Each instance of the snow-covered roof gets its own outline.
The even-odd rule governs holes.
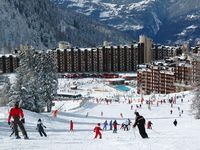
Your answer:
[[[110,82],[117,81],[125,81],[125,79],[121,78],[113,78],[111,79],[107,79],[107,81],[112,81]]]

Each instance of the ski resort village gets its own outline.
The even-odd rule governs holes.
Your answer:
[[[27,45],[20,47],[10,54],[2,54],[0,57],[0,67],[1,71],[0,82],[1,87],[0,100],[0,150],[53,150],[57,149],[62,150],[95,150],[128,150],[132,149],[137,150],[200,150],[200,124],[199,77],[200,72],[199,68],[200,64],[199,56],[200,48],[198,43],[194,48],[188,44],[173,46],[169,46],[154,44],[151,39],[145,36],[140,36],[139,42],[128,45],[123,45],[115,46],[108,42],[104,42],[103,46],[91,48],[78,48],[73,47],[67,42],[60,42],[58,48],[41,51]]]

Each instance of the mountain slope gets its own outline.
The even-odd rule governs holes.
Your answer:
[[[51,0],[57,4],[64,9],[70,10],[74,10],[78,12],[92,17],[108,25],[116,28],[124,32],[129,34],[131,37],[136,38],[141,34],[147,35],[153,38],[156,42],[167,43],[173,43],[187,41],[195,42],[198,38],[199,27],[200,23],[197,20],[200,15],[199,8],[200,10],[200,4],[198,0],[142,0],[79,0]],[[178,36],[183,35],[182,32],[186,32],[185,36]],[[198,17],[195,21],[193,16]],[[193,20],[187,18],[191,16]],[[193,28],[191,32],[191,27]]]
[[[106,26],[90,18],[75,12],[71,11],[65,11],[61,10],[53,4],[48,0],[2,0],[0,3],[0,9],[1,13],[0,18],[0,33],[1,31],[0,40],[0,47],[6,47],[8,50],[11,47],[15,47],[21,44],[28,43],[33,45],[39,48],[49,48],[56,47],[58,41],[63,40],[67,41],[71,43],[75,46],[94,46],[100,44],[105,40],[113,41],[115,43],[122,43],[127,42],[127,37],[123,34],[115,29]]]

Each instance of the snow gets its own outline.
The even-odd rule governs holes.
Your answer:
[[[195,25],[190,25],[192,26],[189,26],[185,29],[195,29],[199,27]]]
[[[190,108],[191,100],[193,96],[192,92],[184,92],[185,96],[184,99],[182,93],[178,93],[167,95],[155,94],[157,95],[144,95],[144,101],[149,100],[149,97],[154,97],[155,103],[152,105],[150,110],[146,104],[142,104],[142,108],[136,108],[136,103],[139,104],[140,95],[135,94],[133,91],[137,89],[132,88],[132,96],[129,92],[120,94],[115,89],[107,85],[106,81],[101,79],[95,79],[87,78],[85,79],[59,79],[59,83],[60,89],[68,91],[68,85],[75,82],[77,83],[78,89],[83,95],[87,95],[89,90],[89,95],[92,97],[103,97],[108,94],[114,95],[118,94],[120,95],[120,102],[112,102],[112,104],[106,104],[105,102],[97,103],[95,98],[89,100],[81,107],[79,107],[82,100],[60,101],[55,102],[54,110],[57,109],[64,104],[64,105],[59,112],[57,118],[53,118],[50,113],[37,114],[29,111],[24,110],[25,112],[25,127],[30,138],[29,140],[22,139],[18,140],[14,139],[14,136],[9,137],[11,130],[7,124],[8,111],[9,107],[0,107],[0,138],[1,142],[0,146],[0,150],[8,150],[15,149],[19,150],[23,149],[30,150],[53,150],[57,149],[62,150],[84,150],[82,149],[91,150],[98,150],[102,149],[106,150],[110,149],[121,150],[127,150],[131,149],[138,150],[184,150],[200,150],[200,140],[199,136],[200,132],[200,120],[195,120]],[[153,123],[153,130],[146,130],[150,138],[148,139],[142,139],[139,134],[137,128],[125,131],[119,129],[117,134],[113,134],[112,131],[103,131],[103,139],[94,139],[93,129],[98,122],[102,123],[107,119],[108,121],[116,119],[120,124],[125,121],[125,118],[130,118],[133,123],[135,118],[134,111],[136,110],[145,117],[147,121],[151,120]],[[47,126],[46,132],[49,137],[40,137],[38,132],[36,130],[36,126],[38,118],[41,118],[44,125]],[[181,96],[175,100],[178,102],[171,108],[169,103],[156,105],[155,102],[176,96]],[[69,121],[74,120],[74,132],[69,132]],[[180,118],[179,115],[178,106],[184,112]],[[178,124],[176,128],[172,123],[176,117]],[[99,92],[94,90],[95,87],[107,90]],[[128,105],[127,101],[130,97],[134,102]],[[135,106],[133,110],[130,109],[131,105]],[[173,114],[169,114],[171,109],[173,110]],[[120,113],[123,113],[123,118],[120,117]],[[181,102],[181,97],[183,99],[183,103]],[[101,112],[103,112],[103,116],[101,116]],[[85,116],[88,112],[88,117]]]
[[[144,10],[144,9],[150,2],[154,2],[156,0],[142,0],[142,1],[135,3],[130,4],[128,7],[129,10],[133,10],[134,9],[140,11]]]

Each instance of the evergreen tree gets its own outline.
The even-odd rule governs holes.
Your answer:
[[[16,101],[20,101],[20,105],[22,108],[36,112],[42,112],[44,111],[44,107],[47,106],[47,112],[51,111],[52,103],[52,101],[57,89],[57,84],[56,67],[51,58],[49,58],[48,54],[44,52],[39,53],[35,51],[36,50],[32,48],[27,46],[25,46],[20,49],[19,57],[20,59],[20,64],[16,71],[16,82],[10,89],[10,104],[14,103]]]
[[[58,84],[57,77],[57,69],[55,64],[53,60],[47,53],[43,52],[41,53],[40,53],[38,58],[40,63],[38,65],[36,70],[35,70],[37,73],[37,83],[39,83],[38,87],[38,91],[41,101],[44,101],[46,105],[47,111],[50,112],[52,107],[52,101],[54,98],[54,96],[57,92],[57,82]]]
[[[8,77],[4,76],[0,76],[0,81],[2,85],[1,84],[0,97],[0,104],[1,106],[5,106],[9,101],[8,99],[9,95],[8,94],[10,87],[10,81]]]

